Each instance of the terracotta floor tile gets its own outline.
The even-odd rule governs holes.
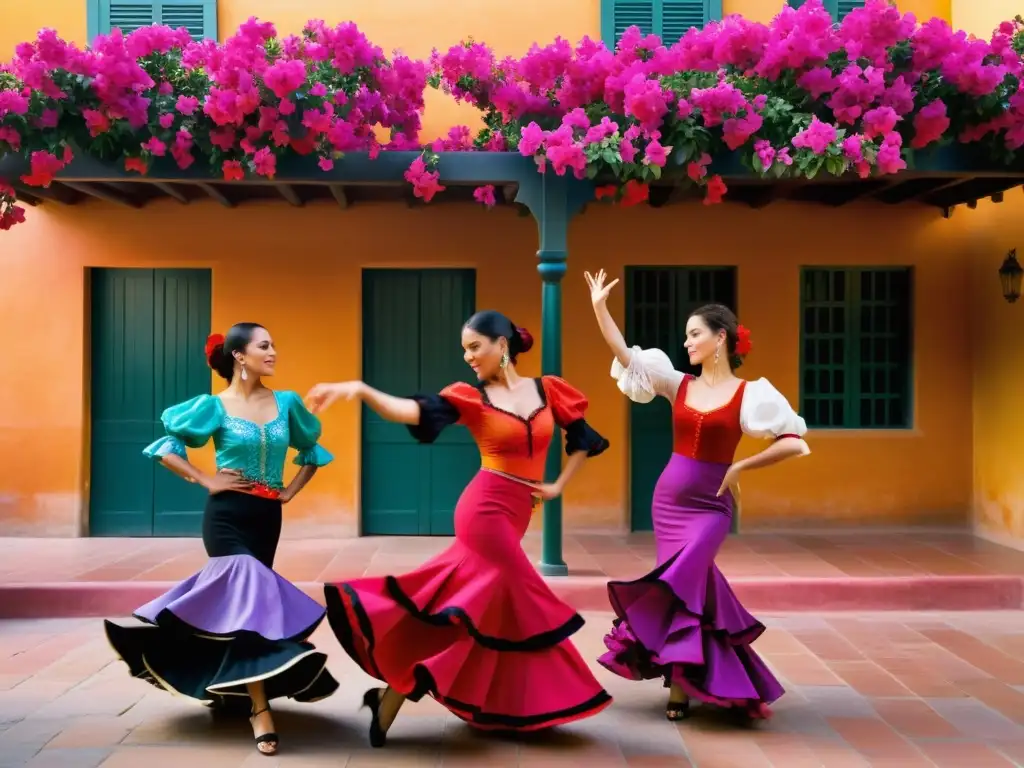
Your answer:
[[[904,737],[915,739],[957,738],[960,734],[955,727],[920,699],[874,699],[872,704],[883,720]]]
[[[781,655],[773,657],[772,665],[776,672],[782,676],[792,685],[844,685],[843,681],[826,666],[820,659],[809,653],[797,655]]]
[[[868,661],[845,661],[843,662],[830,662],[828,666],[853,689],[865,696],[877,697],[910,696],[911,692],[894,677],[875,663]]]
[[[923,742],[918,744],[919,748],[940,768],[1008,768],[1013,768],[1016,764],[985,744],[974,742]]]
[[[957,630],[924,630],[922,634],[968,663],[1010,685],[1024,685],[1024,661],[1012,658],[991,645],[985,643],[977,638]]]
[[[900,758],[908,761],[920,758],[921,754],[914,746],[881,720],[865,718],[828,718],[828,722],[844,740],[868,758]]]
[[[793,631],[793,636],[812,653],[824,661],[860,661],[864,659],[863,653],[838,633],[832,630],[820,631],[798,631]]]

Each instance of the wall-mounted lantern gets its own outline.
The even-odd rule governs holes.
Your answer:
[[[1016,249],[1011,249],[1007,255],[999,270],[999,275],[1004,299],[1009,303],[1015,303],[1021,296],[1022,277],[1024,277],[1024,270],[1017,260]]]

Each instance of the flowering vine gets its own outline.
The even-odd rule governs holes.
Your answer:
[[[279,159],[312,154],[325,173],[348,152],[423,151],[404,174],[415,195],[427,202],[441,192],[438,152],[450,151],[517,152],[536,161],[538,171],[594,180],[598,198],[630,206],[647,201],[650,183],[666,178],[702,187],[706,204],[720,202],[728,190],[712,161],[732,152],[756,174],[769,178],[891,174],[906,169],[915,150],[955,141],[983,145],[998,161],[1013,163],[1024,143],[1023,19],[1004,22],[986,42],[953,30],[940,18],[921,23],[882,0],[870,0],[835,26],[819,0],[809,0],[798,9],[786,6],[768,26],[735,16],[690,31],[669,48],[635,28],[628,29],[614,51],[587,37],[574,46],[561,38],[546,46],[535,45],[521,58],[499,60],[486,45],[470,40],[420,61],[396,54],[390,59],[351,23],[310,22],[300,35],[279,38],[273,25],[250,19],[226,42],[192,41],[186,31],[157,26],[98,37],[91,48],[79,49],[48,29],[18,47],[13,61],[0,66],[0,157],[16,153],[27,159],[30,171],[17,180],[0,181],[0,230],[24,220],[12,183],[45,188],[77,153],[120,164],[127,171],[146,175],[156,160],[167,157],[183,170],[199,162],[226,181],[276,176]],[[453,127],[445,137],[424,144],[419,138],[427,84],[481,110],[483,128]],[[494,187],[484,185],[473,192],[477,202],[490,208],[496,203]]]
[[[785,6],[768,26],[735,16],[689,31],[671,48],[633,26],[624,33],[615,52],[587,38],[575,46],[560,38],[546,47],[534,46],[523,58],[498,61],[489,47],[471,40],[431,57],[429,84],[481,109],[485,127],[458,149],[513,149],[536,160],[539,170],[599,180],[598,197],[632,205],[647,198],[638,188],[671,173],[705,189],[705,203],[720,202],[727,190],[721,176],[709,173],[713,158],[733,151],[749,169],[766,178],[813,177],[820,173],[894,174],[906,168],[913,150],[951,141],[984,143],[998,161],[1012,162],[1024,142],[1024,93],[1021,88],[1024,19],[1002,23],[989,41],[974,39],[935,18],[922,24],[884,0],[871,0],[835,25],[820,0],[810,0],[797,9]]]

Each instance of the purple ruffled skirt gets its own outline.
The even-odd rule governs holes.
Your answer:
[[[750,645],[766,628],[744,609],[713,561],[729,530],[732,512],[732,495],[716,496],[728,465],[698,461],[674,453],[657,483],[653,498],[652,511],[657,551],[657,567],[642,578],[627,582],[615,581],[608,583],[609,597],[617,618],[604,643],[608,650],[598,662],[622,677],[634,680],[664,678],[666,685],[677,684],[693,699],[722,706],[752,709],[780,698],[784,689]]]
[[[133,613],[143,625],[125,626],[106,621],[105,628],[108,640],[134,676],[173,693],[184,695],[218,708],[247,695],[246,683],[263,681],[268,699],[286,696],[309,703],[331,695],[339,685],[326,669],[326,656],[306,641],[326,615],[323,607],[271,569],[281,529],[281,502],[241,493],[228,492],[209,497],[204,514],[203,541],[210,559],[203,569]]]

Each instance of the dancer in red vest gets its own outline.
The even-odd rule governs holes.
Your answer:
[[[617,280],[606,284],[603,269],[596,277],[586,274],[600,330],[615,356],[611,372],[621,390],[629,399],[642,404],[663,396],[673,404],[673,452],[653,491],[652,510],[658,565],[639,580],[609,582],[609,597],[618,618],[606,640],[608,651],[599,662],[626,679],[662,678],[671,690],[665,716],[671,721],[687,717],[690,698],[732,709],[747,718],[762,719],[771,715],[769,706],[784,690],[750,645],[766,628],[744,609],[713,561],[729,532],[740,473],[810,453],[804,439],[806,425],[768,380],[744,381],[733,374],[750,348],[749,335],[726,306],[711,304],[695,310],[687,320],[685,348],[691,364],[703,367],[699,378],[681,373],[661,349],[630,349],[607,309],[606,298]],[[733,457],[743,434],[774,441],[764,451],[737,463]]]

